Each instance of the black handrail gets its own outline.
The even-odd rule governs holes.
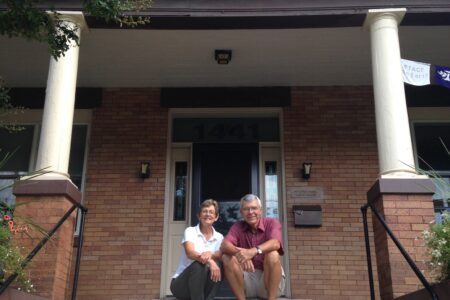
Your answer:
[[[74,283],[72,289],[72,298],[70,299],[75,299],[78,280],[79,269],[81,254],[81,250],[83,242],[84,220],[85,215],[88,210],[82,205],[78,203],[74,202],[73,205],[58,222],[44,237],[35,247],[21,263],[21,269],[24,269],[28,264],[34,257],[51,238],[62,225],[69,217],[75,209],[79,209],[81,213],[81,223],[79,235],[79,245],[77,251],[77,255],[75,265],[74,279]],[[15,272],[8,277],[0,286],[0,295],[4,292],[13,281],[17,278],[18,274],[19,273]]]
[[[383,218],[373,204],[369,202],[365,205],[361,207],[361,210],[363,217],[364,230],[368,268],[370,289],[371,296],[371,300],[375,299],[374,287],[370,247],[369,234],[367,220],[367,209],[370,207],[375,216],[380,222],[383,226],[383,227],[408,263],[410,267],[421,282],[424,287],[430,294],[433,300],[440,300],[430,284],[426,279],[417,266],[393,233]]]
[[[361,209],[363,216],[364,232],[365,236],[366,252],[367,257],[368,269],[369,282],[370,288],[371,300],[375,300],[374,282],[373,275],[371,260],[371,254],[370,247],[369,234],[367,220],[367,207],[362,206]]]
[[[76,260],[75,267],[73,283],[72,290],[72,295],[71,300],[75,300],[76,299],[76,295],[78,282],[78,278],[80,266],[81,256],[81,252],[83,244],[83,237],[85,218],[85,214],[87,213],[87,209],[85,207],[81,207],[83,208],[80,208],[81,213],[80,222],[80,228],[78,238],[78,244]]]

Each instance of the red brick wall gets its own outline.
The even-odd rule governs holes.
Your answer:
[[[56,299],[63,299],[67,296],[70,274],[69,274],[72,261],[74,223],[75,217],[74,211],[54,235],[36,255],[26,269],[29,273],[35,289],[34,294],[47,298]],[[27,203],[24,205],[18,205],[15,214],[22,217],[31,219],[34,224],[38,225],[47,232],[51,230],[69,210],[72,206],[70,200],[63,196],[17,196],[16,203]],[[20,234],[14,237],[19,244],[27,249],[26,255],[45,237],[30,226],[29,234],[35,238],[31,239],[28,235]]]
[[[286,177],[289,256],[292,298],[331,299],[367,299],[369,294],[368,279],[360,208],[366,201],[366,192],[376,180],[378,173],[373,98],[370,87],[309,87],[292,89],[292,106],[284,110],[284,141]],[[80,299],[151,299],[159,297],[161,268],[167,133],[167,109],[159,108],[159,89],[110,89],[105,91],[102,106],[96,110],[92,126],[85,198],[85,203],[89,209],[87,219],[78,295]],[[323,210],[323,226],[319,228],[294,228],[291,210],[293,205],[299,204],[297,199],[289,196],[289,192],[298,187],[319,187],[324,189]],[[137,177],[139,161],[151,161],[152,176],[144,181]],[[303,161],[311,161],[313,165],[312,176],[307,182],[300,177],[300,168]]]
[[[284,141],[288,221],[289,262],[290,267],[292,298],[329,299],[368,299],[370,294],[368,280],[363,228],[360,207],[367,202],[366,193],[378,177],[378,169],[375,124],[373,108],[373,97],[371,87],[302,87],[292,89],[292,106],[284,109]],[[324,190],[323,203],[309,202],[321,204],[323,213],[322,228],[294,228],[293,221],[292,206],[299,204],[299,199],[290,195],[293,190],[302,187],[318,187]],[[311,178],[306,181],[300,177],[300,169],[304,161],[313,162]]]
[[[427,269],[424,263],[427,259],[425,254],[426,250],[423,240],[416,238],[420,237],[422,231],[428,228],[428,223],[434,219],[434,214],[433,203],[430,195],[387,194],[379,197],[375,203],[378,210],[383,216],[394,234],[411,257],[421,271]],[[375,236],[377,240],[376,253],[377,263],[379,267],[379,274],[382,299],[392,299],[417,290],[423,288],[419,280],[411,269],[405,262],[405,260],[391,239],[387,238],[381,224],[375,219],[374,226]]]
[[[166,155],[168,111],[159,106],[159,89],[106,89],[104,93],[101,107],[96,109],[92,123],[85,197],[84,201],[89,210],[86,222],[85,237],[79,282],[78,299],[151,299],[159,297],[161,271]],[[151,161],[151,177],[144,180],[137,176],[141,161]]]

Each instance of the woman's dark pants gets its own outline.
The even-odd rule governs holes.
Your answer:
[[[213,282],[210,277],[210,269],[208,265],[195,261],[191,265],[184,270],[176,279],[172,279],[170,289],[172,293],[177,299],[186,300],[213,300],[217,292],[221,282]],[[221,262],[216,262],[222,270]],[[221,272],[222,276],[223,278],[223,272]]]

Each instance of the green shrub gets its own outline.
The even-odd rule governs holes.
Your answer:
[[[25,257],[24,248],[14,244],[11,238],[12,234],[22,231],[28,230],[28,226],[25,225],[17,226],[14,222],[12,215],[12,209],[1,201],[0,204],[0,219],[1,217],[0,226],[0,284],[12,274],[17,272],[16,284],[18,288],[28,292],[34,291],[33,286],[29,278],[29,274],[20,266]]]
[[[442,223],[440,224],[434,223],[430,224],[429,229],[424,231],[422,234],[422,238],[423,238],[427,247],[427,254],[430,256],[431,260],[427,263],[431,270],[434,280],[441,281],[446,279],[450,279],[450,214],[446,211],[442,217]]]

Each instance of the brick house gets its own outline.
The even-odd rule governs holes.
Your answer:
[[[84,16],[75,1],[67,1],[60,9],[70,22],[80,27],[81,45],[72,48],[59,61],[51,60],[44,45],[0,37],[0,73],[11,88],[11,97],[14,102],[29,108],[15,119],[26,129],[13,135],[0,131],[0,148],[8,149],[20,148],[14,158],[0,170],[4,182],[27,171],[48,167],[52,172],[36,179],[36,184],[16,188],[10,201],[36,200],[25,210],[36,220],[50,224],[67,210],[71,201],[81,201],[89,210],[86,220],[77,294],[77,299],[158,299],[171,295],[168,286],[180,252],[180,238],[185,227],[196,222],[195,214],[200,202],[209,197],[221,202],[221,218],[216,227],[224,232],[238,216],[235,208],[241,196],[250,192],[261,195],[266,215],[280,219],[284,228],[284,265],[288,280],[286,297],[294,299],[369,299],[370,295],[363,227],[360,209],[367,201],[373,201],[407,250],[422,268],[424,248],[415,238],[446,207],[446,203],[426,187],[432,185],[431,181],[415,172],[415,167],[427,168],[417,157],[421,157],[445,177],[450,177],[450,164],[440,147],[439,136],[450,146],[450,90],[434,84],[418,87],[403,84],[400,58],[450,66],[450,4],[446,1],[279,1],[215,2],[199,1],[154,1],[150,24],[134,29],[125,29]],[[73,229],[76,217],[73,213],[71,222],[66,222],[55,244],[36,258],[37,262],[32,268],[39,295],[53,299],[70,298],[73,267]],[[375,221],[370,230],[377,299],[390,299],[421,288],[419,282]],[[320,226],[295,226],[294,206],[313,206],[321,211]],[[303,174],[304,162],[312,164],[310,178]]]

